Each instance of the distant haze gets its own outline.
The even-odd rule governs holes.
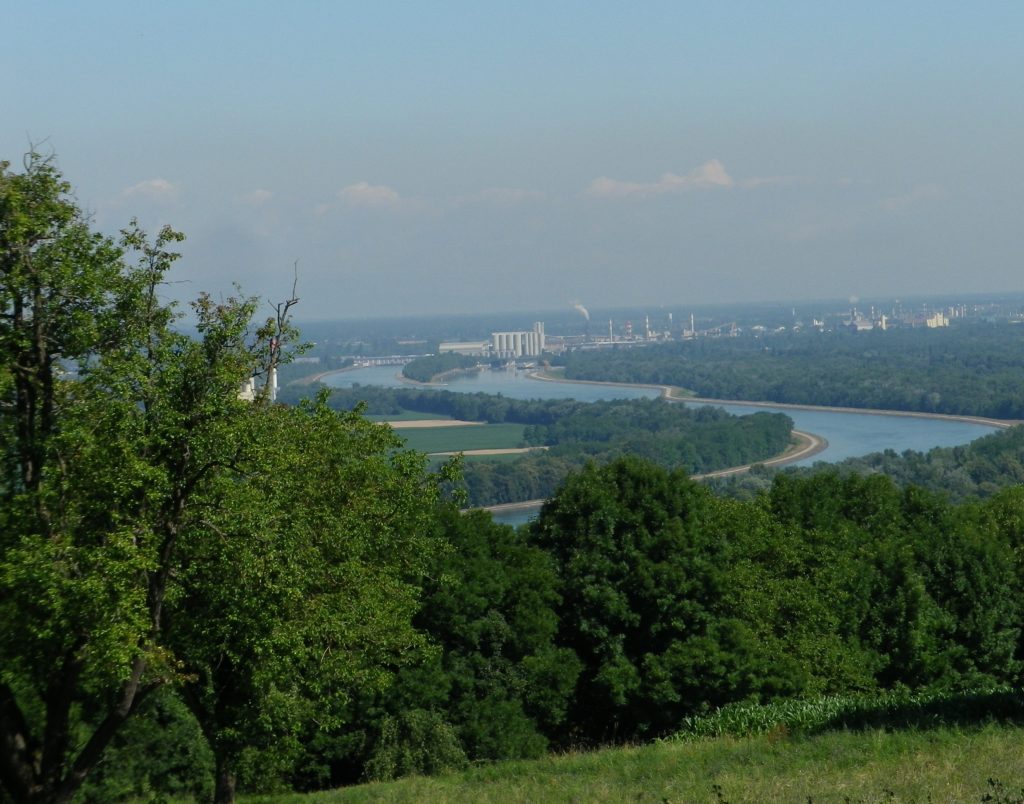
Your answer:
[[[205,289],[227,294],[236,281],[248,292],[279,299],[288,293],[297,259],[302,312],[309,318],[690,304],[1024,290],[1024,46],[1024,4],[752,2],[280,3],[15,3],[5,10],[0,72],[6,79],[0,126],[0,157],[17,165],[31,141],[53,150],[98,227],[113,234],[134,215],[151,228],[167,222],[189,235],[173,294],[186,299]]]

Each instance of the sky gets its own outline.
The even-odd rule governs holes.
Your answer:
[[[1024,276],[1024,2],[631,2],[442,2],[276,2],[212,0],[6,3],[0,65],[0,157],[17,169],[30,146],[53,153],[98,229],[115,235],[134,216],[151,230],[168,223],[188,235],[167,293],[179,299],[241,290],[272,300],[288,297],[297,265],[300,319],[558,309],[576,302],[598,307],[1023,291]]]

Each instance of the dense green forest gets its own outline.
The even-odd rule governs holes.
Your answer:
[[[561,358],[566,378],[674,385],[691,390],[702,397],[974,415],[1013,419],[1024,418],[1024,327],[977,323],[938,329],[911,329],[867,332],[791,333],[768,337],[708,338],[670,344],[596,352],[570,352]]]
[[[412,623],[431,643],[382,691],[352,689],[348,698],[328,704],[335,727],[295,732],[287,747],[249,747],[240,763],[240,782],[246,789],[301,790],[457,768],[488,760],[535,757],[555,748],[630,742],[678,732],[689,719],[734,702],[766,702],[905,689],[939,691],[955,699],[959,692],[1021,683],[1024,499],[1020,488],[1005,490],[984,503],[951,504],[919,488],[901,490],[885,478],[823,474],[805,480],[779,476],[769,493],[752,502],[721,499],[683,475],[626,457],[571,476],[530,527],[519,531],[493,523],[486,513],[436,509],[432,537],[447,543],[420,577],[421,600]],[[120,774],[105,768],[93,784],[135,789],[158,782],[200,788],[210,760],[186,762],[165,743],[163,753]],[[188,713],[162,702],[162,709],[140,711],[138,731],[153,717],[162,717],[168,734],[188,735]]]

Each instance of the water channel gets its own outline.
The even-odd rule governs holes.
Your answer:
[[[818,461],[834,462],[887,449],[902,452],[909,449],[923,452],[935,447],[946,447],[964,444],[995,431],[994,427],[976,423],[869,413],[789,409],[731,404],[720,406],[730,413],[744,415],[760,410],[786,413],[793,421],[796,429],[821,436],[828,441],[828,448],[816,455],[792,465],[808,465]],[[450,391],[498,393],[512,399],[574,399],[589,401],[659,396],[660,391],[652,388],[598,385],[532,379],[524,372],[509,370],[492,371],[484,370],[477,374],[459,376],[442,386]],[[384,366],[353,370],[324,376],[323,383],[335,387],[366,385],[396,387],[406,385],[399,379],[400,367]],[[508,512],[495,519],[517,525],[535,515],[536,510]]]

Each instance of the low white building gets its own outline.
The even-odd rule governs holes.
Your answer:
[[[438,345],[438,354],[455,353],[470,356],[488,356],[490,345],[488,341],[472,342],[443,342]]]

